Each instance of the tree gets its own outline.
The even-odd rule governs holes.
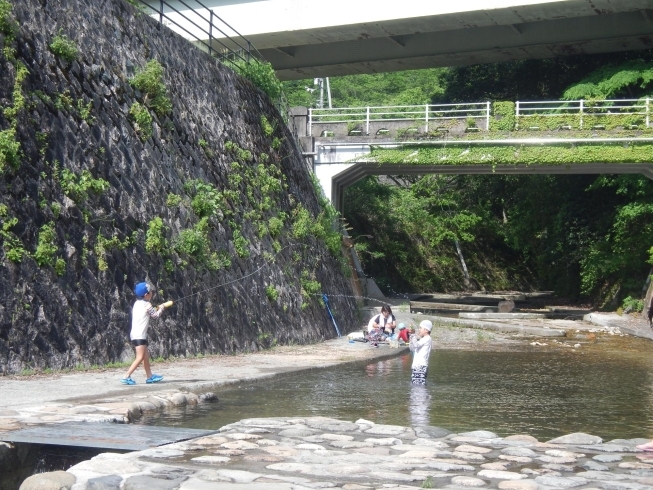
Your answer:
[[[637,98],[653,95],[653,61],[634,60],[623,63],[600,67],[578,82],[568,87],[563,94],[562,98],[566,100],[586,99],[593,98],[597,99],[626,98]]]

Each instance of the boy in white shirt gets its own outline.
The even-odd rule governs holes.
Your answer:
[[[163,380],[163,376],[152,373],[150,367],[150,360],[148,348],[147,334],[150,318],[159,318],[162,314],[167,304],[160,305],[155,309],[150,302],[153,295],[150,285],[145,282],[141,282],[136,285],[134,290],[137,300],[134,304],[132,311],[132,326],[130,336],[132,344],[135,348],[136,352],[136,357],[129,369],[125,377],[121,379],[121,383],[127,385],[134,385],[137,383],[130,377],[142,361],[147,376],[146,383],[151,384]]]
[[[428,362],[432,344],[430,333],[432,329],[432,321],[425,320],[420,323],[417,333],[410,336],[409,345],[410,351],[413,352],[412,375],[412,384],[421,385],[425,386],[428,368]]]

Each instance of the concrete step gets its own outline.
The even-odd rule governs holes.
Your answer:
[[[474,319],[478,320],[485,319],[489,320],[506,319],[542,319],[546,318],[546,315],[541,313],[522,313],[518,312],[514,313],[481,313],[473,312],[475,313],[459,312],[459,318]]]
[[[474,305],[453,303],[431,302],[410,301],[410,308],[411,312],[418,311],[462,311],[479,312],[496,311],[496,306]]]

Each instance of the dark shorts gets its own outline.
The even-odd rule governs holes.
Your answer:
[[[146,345],[147,347],[148,343],[147,339],[132,339],[131,342],[134,347]]]
[[[419,366],[412,369],[412,384],[421,385],[425,385],[427,376],[428,366]]]

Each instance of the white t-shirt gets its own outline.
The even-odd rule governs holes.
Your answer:
[[[154,308],[151,303],[143,299],[139,299],[134,304],[132,311],[132,324],[130,336],[131,340],[140,339],[147,339],[147,330],[148,332],[150,318],[158,318],[163,313],[163,309]]]
[[[371,332],[374,328],[374,323],[379,324],[383,331],[387,325],[396,321],[394,315],[390,314],[387,318],[382,314],[378,314],[371,318],[368,324],[368,332]]]
[[[412,368],[424,366],[428,366],[429,357],[432,345],[432,340],[429,334],[419,339],[417,338],[417,334],[410,337],[409,346],[412,353],[413,351],[413,359]]]

